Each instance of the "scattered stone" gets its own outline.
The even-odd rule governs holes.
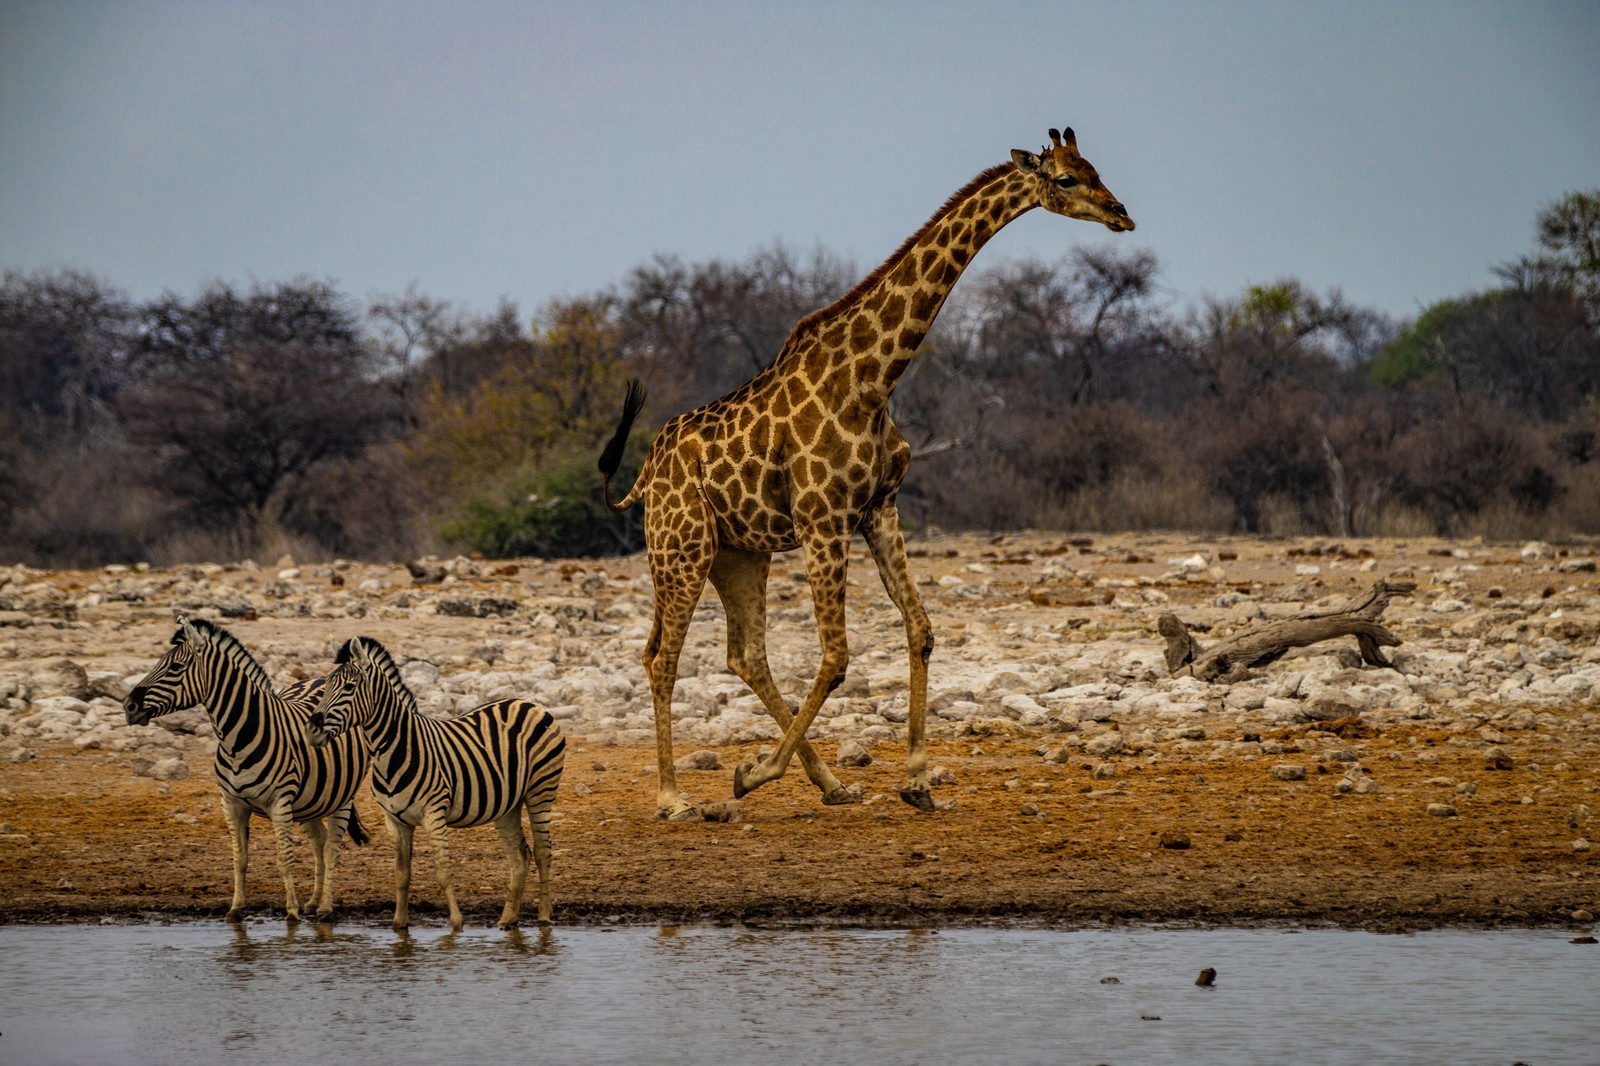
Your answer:
[[[83,666],[72,660],[63,658],[42,665],[33,671],[34,698],[49,696],[65,696],[80,700],[87,700],[91,694],[87,672]]]
[[[928,772],[928,782],[930,786],[947,786],[956,784],[956,777],[950,769],[942,765],[931,768]]]
[[[1104,757],[1121,753],[1125,747],[1124,737],[1119,732],[1106,732],[1093,737],[1085,742],[1084,749],[1090,756]]]
[[[1303,765],[1282,763],[1273,766],[1271,770],[1272,775],[1276,780],[1288,782],[1305,780],[1306,769]]]
[[[1484,753],[1483,759],[1486,770],[1497,771],[1509,771],[1513,769],[1513,761],[1510,755],[1500,750],[1491,750]]]
[[[1580,853],[1584,853],[1591,850],[1591,843],[1586,839],[1580,838],[1573,841],[1572,846],[1572,851]]]
[[[835,761],[836,765],[842,767],[864,767],[870,765],[873,760],[870,752],[866,745],[856,739],[846,739],[840,743]]]
[[[1188,850],[1192,845],[1191,839],[1186,833],[1178,832],[1164,832],[1159,836],[1158,845],[1161,849],[1174,850]]]
[[[709,750],[697,750],[680,757],[674,763],[674,769],[679,772],[688,771],[716,771],[721,769],[721,761],[719,752]]]
[[[173,755],[153,761],[148,767],[135,771],[142,776],[147,776],[159,781],[170,781],[186,779],[191,775],[188,765],[180,758]]]
[[[1033,817],[1039,815],[1040,809],[1036,803],[1032,802],[1025,802],[1019,809],[1019,813],[1025,817]]]
[[[699,809],[703,821],[721,823],[731,823],[739,820],[739,812],[741,801],[734,799],[730,799],[701,805]]]
[[[446,575],[445,568],[437,562],[416,560],[407,562],[405,565],[415,585],[424,585],[441,583]]]
[[[1425,807],[1426,814],[1433,817],[1452,818],[1457,816],[1457,810],[1452,806],[1440,803],[1430,803]]]

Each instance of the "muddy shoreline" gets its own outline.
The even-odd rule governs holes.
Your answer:
[[[825,808],[799,769],[744,799],[733,822],[669,825],[656,821],[648,701],[636,655],[650,621],[643,559],[440,563],[446,579],[418,585],[402,568],[346,564],[0,573],[0,922],[221,920],[232,875],[203,716],[131,732],[117,720],[119,692],[158,656],[180,611],[220,620],[283,682],[322,668],[340,639],[369,632],[398,653],[425,709],[447,715],[509,687],[558,709],[570,746],[554,832],[556,925],[677,924],[1084,927],[1123,924],[1332,926],[1394,932],[1440,927],[1557,926],[1587,933],[1600,909],[1600,822],[1600,586],[1593,547],[1141,537],[1067,539],[1043,535],[914,540],[913,566],[940,640],[932,666],[931,764],[947,772],[935,792],[944,809],[923,815],[895,798],[904,763],[904,637],[867,561],[851,568],[851,676],[814,730],[824,759],[854,739],[872,761],[835,771],[864,801]],[[1392,671],[1360,667],[1351,649],[1308,648],[1233,686],[1165,677],[1155,616],[1176,610],[1206,643],[1246,626],[1356,594],[1376,578],[1399,575],[1419,588],[1384,617],[1403,642]],[[718,768],[680,772],[680,786],[702,803],[728,799],[732,767],[772,745],[772,732],[723,665],[721,609],[709,595],[686,648],[677,752]],[[374,841],[342,854],[336,920],[384,925],[392,909],[392,851],[377,806],[364,795],[359,808]],[[805,587],[784,558],[774,563],[771,658],[782,689],[800,692],[816,653]],[[506,870],[492,829],[452,833],[457,886],[470,924],[496,917]],[[282,892],[267,824],[256,821],[251,846],[250,919],[282,917]],[[411,905],[418,925],[441,922],[430,852],[420,838]],[[310,892],[311,866],[303,841],[297,849],[299,892]]]

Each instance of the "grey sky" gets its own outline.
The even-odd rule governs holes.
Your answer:
[[[860,3],[467,3],[23,2],[0,0],[0,268],[84,267],[143,299],[168,288],[191,295],[206,281],[328,277],[357,299],[407,286],[485,312],[506,295],[530,313],[554,296],[584,294],[617,282],[653,254],[738,258],[778,239],[804,252],[818,243],[870,270],[966,180],[1020,146],[1037,150],[1050,126],[1073,126],[1081,148],[1140,225],[1131,236],[1033,211],[998,236],[977,263],[1065,254],[1075,243],[1115,240],[1155,250],[1179,304],[1289,275],[1398,315],[1491,283],[1490,265],[1530,250],[1536,209],[1567,190],[1600,187],[1600,3]]]

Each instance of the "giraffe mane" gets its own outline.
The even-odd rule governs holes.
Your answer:
[[[228,630],[205,619],[192,619],[189,623],[195,630],[204,632],[227,656],[239,665],[246,675],[259,684],[268,692],[276,692],[265,670],[240,640]],[[170,643],[177,645],[186,642],[183,629],[180,625]]]
[[[864,295],[898,265],[911,250],[938,222],[982,188],[1003,174],[1016,168],[1013,163],[1007,162],[986,169],[949,197],[922,226],[907,238],[898,249],[842,296],[830,304],[808,314],[797,323],[790,335],[789,340],[812,328],[819,322],[830,317]]]
[[[371,637],[359,636],[346,641],[336,654],[335,665],[344,665],[352,660],[354,648],[358,643],[366,649],[375,664],[394,690],[403,709],[420,715],[414,694],[403,680],[392,656],[380,642]]]

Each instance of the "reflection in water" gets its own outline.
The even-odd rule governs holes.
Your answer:
[[[783,931],[692,927],[443,931],[266,922],[230,927],[217,923],[100,927],[0,927],[0,1062],[244,1061],[371,1062],[526,1060],[668,1064],[824,1058],[866,1062],[1282,1061],[1309,1047],[1318,1062],[1421,1061],[1587,1061],[1595,1034],[1591,951],[1550,932],[1444,932],[1397,938],[1333,931],[1210,930],[1028,931]],[[1196,989],[1193,976],[1205,965],[1219,971],[1215,989]]]

